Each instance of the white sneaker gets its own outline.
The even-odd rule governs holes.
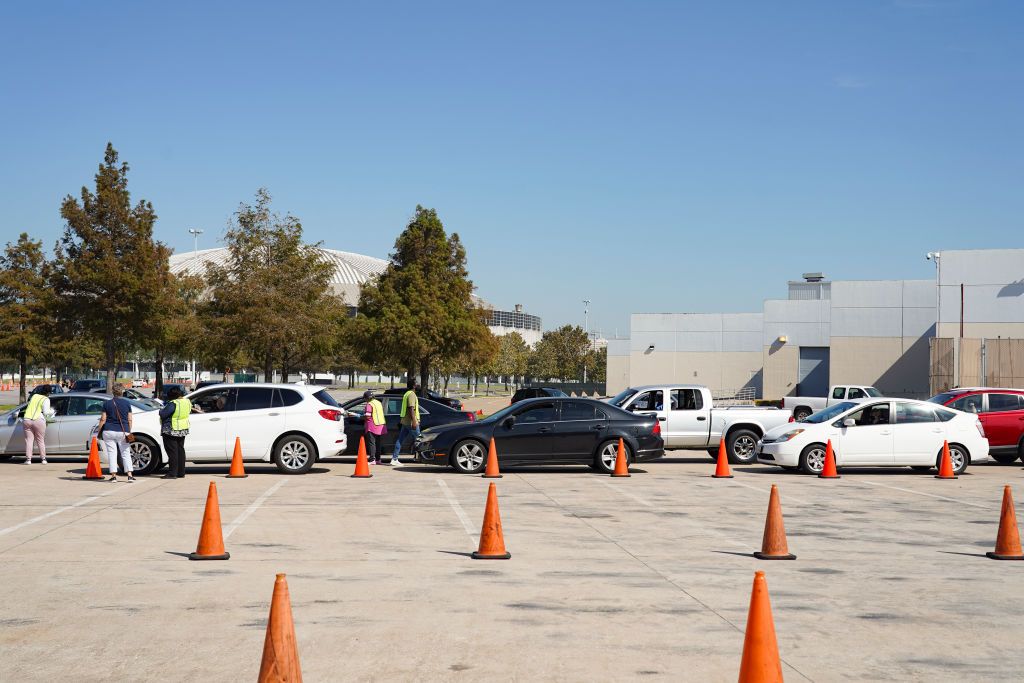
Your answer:
[[[394,467],[398,467],[402,465],[402,463],[397,459],[392,459],[390,463],[390,465]]]
[[[28,465],[32,464],[31,458],[26,458],[26,461],[25,459],[24,464]]]

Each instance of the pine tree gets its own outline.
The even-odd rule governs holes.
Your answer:
[[[19,397],[22,402],[26,400],[26,374],[29,364],[43,359],[48,347],[48,289],[45,279],[46,262],[41,242],[29,238],[28,234],[22,232],[16,243],[8,243],[4,252],[0,257],[0,354],[9,357],[17,363],[19,378]]]

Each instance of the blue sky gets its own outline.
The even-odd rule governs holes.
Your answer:
[[[933,277],[924,252],[941,248],[1024,247],[1024,4],[1010,0],[853,0],[828,2],[685,2],[241,3],[34,2],[6,6],[0,24],[3,242],[26,230],[51,245],[62,229],[59,200],[89,183],[109,139],[130,164],[133,197],[151,199],[159,215],[157,236],[178,250],[192,249],[188,227],[205,228],[200,246],[213,246],[237,205],[266,185],[280,210],[299,216],[310,239],[335,248],[385,257],[417,203],[436,208],[449,229],[463,236],[478,293],[501,308],[520,302],[551,325],[582,322],[582,299],[591,298],[591,327],[625,335],[630,312],[757,311],[763,299],[785,296],[785,281],[812,269],[843,279]]]

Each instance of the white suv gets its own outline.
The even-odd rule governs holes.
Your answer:
[[[240,438],[243,460],[250,461],[274,462],[281,472],[291,474],[307,473],[318,459],[340,455],[345,451],[347,443],[344,428],[344,411],[325,389],[317,386],[286,384],[221,384],[198,390],[187,397],[200,411],[190,415],[190,429],[185,441],[186,460],[197,463],[231,462],[236,437]],[[133,415],[133,434],[161,457],[136,458],[135,466],[138,474],[149,474],[168,459],[161,449],[161,427],[158,410]]]

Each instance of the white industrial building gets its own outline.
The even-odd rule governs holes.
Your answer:
[[[936,278],[932,280],[827,281],[819,274],[807,274],[804,281],[790,282],[786,299],[764,301],[761,313],[731,314],[632,314],[629,339],[609,342],[607,393],[615,393],[626,386],[663,382],[689,382],[709,385],[716,394],[774,399],[794,394],[823,395],[830,383],[871,383],[889,395],[923,397],[950,386],[981,384],[1020,386],[1024,379],[1024,249],[1003,250],[966,250],[935,252]]]

